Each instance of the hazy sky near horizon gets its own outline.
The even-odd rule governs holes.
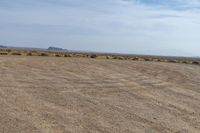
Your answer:
[[[49,46],[54,46],[74,50],[109,52],[145,54],[179,55],[188,56],[200,56],[200,0],[0,0],[0,45],[6,45],[26,47],[34,47],[45,48]]]

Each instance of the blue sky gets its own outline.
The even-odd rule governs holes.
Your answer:
[[[200,0],[0,0],[0,45],[8,45],[26,47],[36,47],[45,48],[49,46],[55,46],[73,50],[108,52],[143,54],[173,55],[190,56],[200,56]]]

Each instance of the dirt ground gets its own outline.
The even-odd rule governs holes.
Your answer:
[[[183,64],[154,62],[133,61],[113,60],[98,59],[76,58],[37,57],[13,56],[0,56],[0,133],[200,133],[200,66]]]

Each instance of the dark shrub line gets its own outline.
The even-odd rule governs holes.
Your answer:
[[[92,59],[98,58],[109,59],[126,60],[141,61],[145,61],[162,62],[179,63],[189,64],[200,65],[200,61],[190,60],[185,59],[187,60],[168,58],[144,57],[134,57],[128,56],[110,55],[104,55],[90,54],[74,53],[70,53],[52,52],[45,51],[29,50],[18,50],[4,49],[0,49],[0,55],[18,55],[35,56],[46,56],[63,57],[75,57],[90,58],[94,58]]]

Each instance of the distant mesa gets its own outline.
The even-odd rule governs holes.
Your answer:
[[[6,46],[0,45],[0,48],[8,48]]]
[[[55,51],[63,51],[64,49],[56,47],[50,47],[46,50]]]

